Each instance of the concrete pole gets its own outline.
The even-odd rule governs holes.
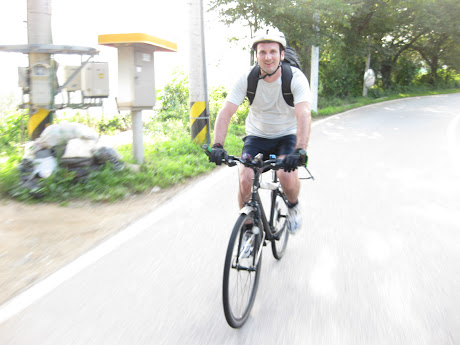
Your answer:
[[[318,99],[319,77],[319,46],[312,46],[311,67],[311,74],[310,78],[311,88],[312,97],[311,110],[317,113],[318,111]],[[316,12],[313,17],[314,19],[314,29],[318,34],[319,30],[319,16]]]
[[[142,111],[132,111],[132,121],[133,143],[133,153],[135,161],[139,164],[143,164],[144,160],[143,132]]]
[[[312,99],[311,110],[317,113],[318,111],[318,99],[319,77],[319,47],[317,46],[313,46],[312,48],[311,75],[311,87]]]
[[[30,88],[29,101],[30,105],[29,112],[30,116],[28,126],[28,132],[30,139],[34,140],[40,135],[47,125],[51,124],[54,111],[54,84],[56,72],[55,65],[51,59],[51,54],[43,53],[29,53],[30,83]],[[28,43],[40,45],[45,44],[52,44],[51,17],[51,0],[27,0],[27,15]]]
[[[365,74],[369,69],[370,67],[371,57],[371,53],[369,48],[369,52],[367,58],[365,70]],[[368,88],[366,86],[363,77],[363,97],[367,97],[368,92]]]
[[[190,63],[189,70],[189,89],[190,111],[190,116],[191,136],[193,141],[200,144],[206,143],[210,144],[209,121],[208,92],[207,87],[206,62],[204,33],[203,0],[189,0],[190,12],[190,17],[189,58]]]

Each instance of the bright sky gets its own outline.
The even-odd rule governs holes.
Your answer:
[[[171,72],[178,67],[187,73],[189,67],[188,48],[189,7],[188,0],[135,0],[110,2],[90,0],[52,0],[52,31],[54,44],[94,47],[101,52],[93,61],[109,61],[111,94],[116,93],[116,73],[117,49],[97,45],[98,35],[118,33],[144,33],[178,43],[178,53],[155,53],[156,85],[158,89],[171,80]],[[245,35],[249,29],[234,25],[231,29],[218,21],[214,13],[205,12],[205,29],[208,84],[212,86],[223,85],[228,87],[248,64],[248,51],[242,51],[241,47],[249,42],[244,41],[237,46],[235,43],[228,43],[227,38],[238,34]],[[2,0],[0,4],[0,45],[19,44],[27,44],[27,0],[6,1]],[[27,54],[9,53],[0,52],[0,96],[13,92],[20,93],[17,83],[17,66],[28,66]],[[80,56],[55,55],[56,60],[62,65],[80,64]]]

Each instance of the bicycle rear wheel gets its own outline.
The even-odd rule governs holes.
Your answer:
[[[234,328],[239,328],[245,323],[248,318],[254,302],[258,286],[261,263],[261,254],[259,257],[259,251],[261,240],[261,229],[258,234],[250,236],[252,241],[248,240],[248,236],[245,234],[247,226],[244,225],[249,222],[254,223],[254,218],[253,213],[248,215],[244,214],[240,215],[233,229],[228,245],[225,262],[223,280],[223,303],[225,316],[229,325]]]
[[[287,228],[287,223],[288,207],[285,201],[282,197],[277,190],[272,191],[272,202],[271,211],[270,222],[273,226],[275,234],[278,233],[278,239],[272,240],[272,248],[273,256],[278,260],[280,260],[284,254],[287,246],[289,235]]]

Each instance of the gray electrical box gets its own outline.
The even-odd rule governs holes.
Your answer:
[[[109,83],[108,62],[90,62],[85,65],[81,72],[81,89],[83,93],[85,98],[104,98],[109,96]]]
[[[78,91],[82,89],[81,84],[81,74],[79,71],[69,82],[65,87],[64,90],[69,91]],[[81,68],[79,67],[81,66],[64,66],[64,80],[67,82],[72,75]]]
[[[24,94],[29,92],[30,82],[29,68],[27,67],[18,67],[18,86],[22,88]]]
[[[149,47],[144,47],[128,46],[126,47],[120,47],[118,51],[118,96],[117,100],[119,109],[150,109],[154,107],[156,98],[155,93],[154,58],[154,49]]]

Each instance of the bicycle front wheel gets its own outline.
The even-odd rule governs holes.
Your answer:
[[[233,229],[228,245],[225,262],[223,280],[223,303],[225,316],[229,325],[234,328],[239,328],[245,323],[248,318],[254,302],[258,286],[261,263],[261,252],[259,255],[259,251],[261,240],[261,229],[257,235],[247,231],[248,223],[254,224],[254,216],[251,212],[249,215],[243,214],[240,215]]]
[[[283,197],[276,190],[272,192],[272,203],[270,221],[271,225],[273,225],[274,232],[277,236],[277,239],[272,240],[272,248],[273,256],[278,260],[280,260],[284,254],[286,250],[287,245],[289,236],[287,229],[287,223],[288,207]]]

